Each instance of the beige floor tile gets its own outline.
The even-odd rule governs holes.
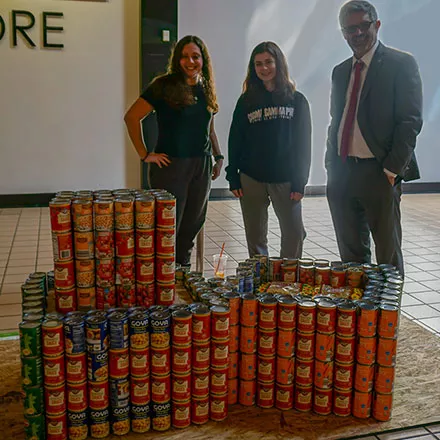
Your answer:
[[[1,288],[1,294],[0,296],[4,294],[8,294],[21,293],[21,285],[23,284],[24,278],[21,282],[17,283],[9,284],[3,283],[3,284]]]
[[[24,258],[22,259],[10,259],[8,263],[8,267],[12,267],[29,266],[35,266],[36,262],[36,258]]]
[[[22,319],[21,314],[17,315],[4,317],[0,320],[0,329],[1,331],[14,329],[12,330],[18,330],[18,325],[21,321]]]
[[[15,274],[11,275],[5,275],[4,278],[4,284],[12,284],[23,283],[25,279],[27,274],[26,275],[20,274]]]
[[[22,314],[22,307],[21,303],[16,303],[18,304],[9,304],[6,308],[5,306],[1,307],[0,305],[0,326],[2,325],[3,317],[13,316]]]
[[[5,275],[18,275],[16,274],[26,275],[34,271],[35,271],[35,265],[29,265],[31,266],[26,266],[8,267],[6,270]]]
[[[40,272],[46,272],[50,271],[54,269],[54,264],[53,262],[50,264],[38,264],[36,270]]]
[[[37,253],[35,252],[37,251],[29,251],[25,252],[13,250],[9,258],[11,260],[20,260],[36,258]]]
[[[20,293],[13,293],[9,294],[0,294],[0,308],[1,308],[6,305],[17,304],[21,304],[22,300],[22,294]]]

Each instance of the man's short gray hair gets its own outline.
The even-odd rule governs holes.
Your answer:
[[[345,22],[346,17],[352,13],[359,12],[363,12],[369,15],[370,20],[374,22],[378,20],[378,16],[376,8],[369,2],[365,0],[350,0],[345,3],[341,8],[339,15],[339,21],[341,26],[343,26]]]

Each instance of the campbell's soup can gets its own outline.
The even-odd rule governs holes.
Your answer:
[[[230,334],[229,339],[229,351],[231,352],[235,352],[239,351],[240,347],[240,327],[242,326],[236,325],[231,325],[229,329]]]
[[[187,399],[183,401],[172,401],[172,426],[179,429],[186,428],[191,425],[191,399]]]
[[[352,411],[352,415],[355,417],[365,419],[371,417],[372,396],[372,392],[363,392],[354,390],[353,394]]]
[[[276,361],[276,383],[282,385],[290,385],[294,383],[295,363],[295,358],[291,357],[283,357],[277,356]]]
[[[317,331],[324,333],[334,333],[336,329],[336,323],[337,307],[332,301],[328,300],[323,300],[318,303],[317,307],[317,311],[316,326]]]
[[[394,366],[388,367],[386,366],[376,365],[375,379],[374,384],[374,389],[377,393],[386,394],[392,393],[394,389],[395,368]]]
[[[277,333],[276,329],[270,330],[264,330],[260,329],[258,333],[257,344],[257,351],[260,356],[273,356],[276,354],[277,342]]]
[[[367,365],[357,364],[355,369],[355,373],[354,388],[358,391],[366,393],[372,391],[373,387],[374,377],[374,365]]]
[[[315,359],[314,374],[314,386],[320,389],[326,390],[333,387],[333,381],[334,365],[333,361],[325,362],[320,361]]]
[[[164,403],[169,401],[171,397],[171,375],[161,376],[157,376],[151,375],[151,397],[153,402],[160,403]]]
[[[247,293],[241,296],[242,300],[241,299],[240,314],[240,324],[243,326],[253,327],[257,325],[258,321],[258,300],[253,294]]]
[[[184,346],[172,345],[171,364],[171,368],[174,373],[185,374],[191,372],[191,367],[192,349],[191,344]]]
[[[357,332],[358,336],[367,337],[375,337],[377,330],[378,314],[379,316],[378,306],[374,304],[367,301],[361,301],[358,305],[357,328]]]
[[[156,281],[162,283],[171,283],[175,281],[175,259],[174,255],[156,255]]]
[[[239,385],[239,403],[244,406],[254,406],[256,402],[256,380],[240,380]]]
[[[149,404],[150,400],[150,376],[149,375],[142,377],[130,377],[130,400],[132,405],[138,405],[140,406]]]
[[[314,360],[307,360],[297,359],[295,367],[295,381],[296,385],[303,387],[308,387],[313,385],[314,371]]]
[[[348,364],[344,364],[335,362],[334,367],[334,384],[335,388],[343,389],[344,390],[352,388],[354,383],[354,370],[355,368],[354,363]]]
[[[344,390],[335,388],[333,392],[333,413],[338,416],[345,417],[351,415],[352,409],[352,389]]]
[[[277,346],[276,354],[279,356],[290,357],[295,355],[296,337],[296,331],[288,329],[278,329]]]
[[[135,239],[136,239],[135,250],[137,256],[149,256],[154,255],[155,251],[155,239],[154,241],[155,233],[155,229],[141,230],[136,230]]]
[[[335,334],[328,334],[317,332],[315,340],[315,359],[320,361],[325,362],[333,361],[334,357],[335,343]]]
[[[265,382],[274,382],[276,374],[276,360],[275,356],[258,356],[257,365],[257,377],[258,381]]]
[[[193,398],[196,397],[202,397],[208,395],[209,391],[210,377],[210,372],[209,367],[204,370],[194,370],[193,368],[192,375],[192,385],[191,390]]]
[[[65,412],[67,408],[66,401],[66,392],[65,383],[57,386],[51,387],[48,386],[44,387],[45,403],[44,412],[47,414],[60,414]],[[86,403],[87,406],[87,400]]]
[[[390,420],[392,412],[393,400],[393,393],[387,394],[381,394],[376,392],[373,396],[372,413],[374,418],[379,421],[386,421]]]
[[[399,315],[399,308],[396,306],[388,304],[382,304],[379,309],[378,330],[378,335],[383,338],[397,338],[398,331]]]
[[[375,337],[367,338],[359,336],[357,340],[356,357],[356,362],[360,364],[370,365],[374,364],[376,360],[377,340]]]
[[[207,423],[209,420],[209,396],[207,395],[202,397],[193,397],[191,400],[191,422],[194,424],[199,425]]]
[[[289,410],[293,408],[294,396],[294,387],[293,383],[291,384],[281,384],[277,383],[276,386],[275,400],[275,404],[276,408],[285,411]]]
[[[64,233],[52,233],[52,240],[54,260],[55,262],[62,261],[67,261],[71,260],[74,256],[73,241],[71,232],[66,232]]]
[[[306,333],[298,332],[296,340],[296,356],[300,359],[313,359],[315,351],[315,333]]]
[[[277,301],[275,297],[269,296],[264,296],[259,299],[258,308],[258,324],[261,329],[265,329],[272,330],[276,328],[277,322]]]
[[[275,382],[266,382],[258,381],[256,391],[256,403],[258,407],[265,408],[272,408],[275,403]]]
[[[50,216],[51,222],[51,227],[52,231],[58,233],[67,232],[71,230],[71,200],[61,199],[54,198],[49,203]]]
[[[316,327],[316,318],[317,306],[315,302],[308,300],[303,300],[298,303],[297,310],[297,330],[306,333],[310,333],[315,331]]]
[[[250,354],[257,352],[257,339],[258,331],[257,327],[253,327],[241,326],[240,333],[240,352]]]
[[[66,412],[61,414],[53,415],[46,414],[46,440],[67,440],[67,417]]]
[[[350,364],[350,363],[354,362],[355,358],[355,349],[356,341],[355,337],[343,337],[336,334],[335,351],[335,361],[337,362]]]
[[[228,378],[228,365],[222,367],[211,367],[210,378],[210,392],[217,394],[223,394],[227,393],[228,389],[228,384],[227,386]]]
[[[171,395],[172,401],[185,401],[191,399],[191,373],[183,374],[178,374],[172,373],[172,380],[171,384],[172,388],[171,391]]]
[[[59,261],[54,263],[54,271],[55,289],[69,289],[75,286],[75,270],[74,263],[73,259],[69,261]]]
[[[89,405],[90,409],[97,410],[103,410],[108,408],[109,404],[109,385],[108,381],[102,382],[92,382],[88,381],[88,389]]]
[[[84,382],[87,378],[87,356],[85,352],[84,353],[74,354],[66,354],[66,380],[71,383],[79,383]]]
[[[211,367],[222,367],[228,364],[229,348],[229,340],[217,340],[211,339]]]
[[[327,415],[331,414],[332,410],[333,398],[332,399],[333,389],[321,389],[315,386],[314,392],[313,405],[313,410],[316,414],[323,415]]]
[[[210,339],[211,333],[211,312],[208,307],[204,305],[193,307],[192,312],[192,337],[194,342],[204,342]]]
[[[294,408],[299,411],[304,412],[308,412],[312,410],[313,404],[313,386],[304,387],[296,385],[294,393]]]
[[[257,370],[257,354],[250,354],[242,353],[240,357],[239,376],[241,380],[253,380],[256,378]]]
[[[357,307],[353,302],[347,301],[337,305],[336,328],[336,333],[343,336],[352,336],[356,334],[357,316]]]
[[[94,236],[95,244],[95,257],[99,259],[112,258],[115,256],[115,248],[114,231],[96,231]]]
[[[192,345],[192,368],[198,370],[204,370],[210,367],[210,342],[209,341],[205,342],[194,342]]]
[[[78,384],[67,383],[66,388],[66,392],[67,408],[69,412],[82,412],[87,410],[88,406],[88,393],[87,382],[85,381]]]
[[[388,339],[380,337],[377,340],[377,364],[384,366],[393,366],[395,365],[397,345],[397,339]]]
[[[135,253],[135,241],[134,230],[115,230],[115,249],[117,257],[132,257]]]
[[[278,304],[277,325],[278,329],[292,330],[296,329],[296,323],[297,303],[295,299],[289,295],[283,295],[278,298]]]

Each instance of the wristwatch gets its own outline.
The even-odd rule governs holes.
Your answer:
[[[224,156],[220,154],[221,155],[215,155],[214,158],[215,162],[218,162],[220,160],[224,160]]]

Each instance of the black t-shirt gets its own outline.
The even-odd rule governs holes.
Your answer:
[[[154,108],[157,114],[158,128],[158,141],[154,151],[157,153],[165,153],[172,157],[199,157],[211,154],[211,144],[209,136],[212,114],[207,108],[207,103],[202,85],[193,86],[193,91],[195,99],[195,104],[181,108],[175,108],[171,106],[165,101],[164,97],[157,93],[154,87],[150,84],[142,94],[141,97],[151,104]]]

